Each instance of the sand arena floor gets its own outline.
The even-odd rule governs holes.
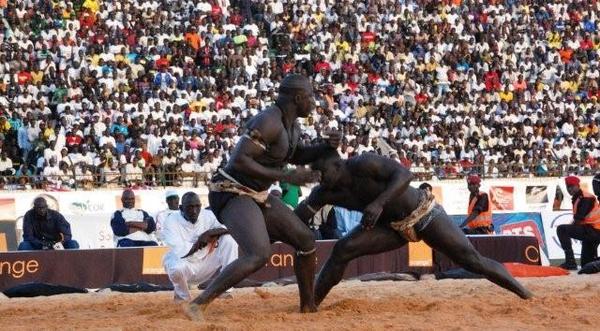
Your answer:
[[[524,301],[484,280],[424,280],[417,282],[368,282],[352,281],[344,282],[334,289],[317,313],[305,315],[297,313],[297,291],[295,286],[235,289],[233,299],[219,299],[207,310],[207,323],[199,325],[186,319],[178,306],[172,302],[172,292],[131,294],[111,293],[97,293],[0,300],[0,330],[230,330],[465,330],[598,330],[600,326],[600,275],[520,279],[537,296],[534,300]]]

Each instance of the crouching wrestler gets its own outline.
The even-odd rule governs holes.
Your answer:
[[[315,299],[317,304],[321,303],[331,289],[341,281],[345,268],[350,261],[361,256],[381,253],[399,248],[411,241],[423,240],[432,248],[444,254],[467,270],[484,276],[494,283],[513,292],[523,299],[531,298],[533,294],[516,281],[500,263],[480,255],[463,233],[459,227],[454,224],[441,206],[436,203],[433,196],[427,191],[414,188],[409,185],[413,177],[412,173],[393,160],[374,154],[368,153],[346,160],[341,159],[335,150],[325,154],[310,166],[322,174],[320,185],[314,188],[309,197],[294,210],[305,223],[323,206],[329,204],[363,212],[361,224],[337,242],[330,256],[319,274],[315,289]]]

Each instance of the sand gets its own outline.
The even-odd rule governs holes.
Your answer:
[[[180,307],[172,302],[172,292],[129,294],[113,293],[99,293],[11,299],[0,299],[0,328],[4,330],[38,330],[71,329],[84,330],[329,330],[482,330],[539,330],[558,329],[597,330],[600,326],[600,275],[574,276],[564,277],[532,278],[520,280],[537,295],[535,299],[524,301],[484,280],[422,280],[418,282],[372,282],[346,281],[335,288],[316,314],[297,314],[297,286],[235,289],[233,299],[218,299],[208,310],[206,323],[200,325],[187,320],[181,312]]]

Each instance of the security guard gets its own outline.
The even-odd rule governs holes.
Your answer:
[[[460,225],[465,234],[493,234],[494,230],[492,222],[492,217],[491,206],[488,195],[489,194],[479,191],[481,179],[478,175],[472,174],[467,177],[468,188],[470,192],[470,196],[468,208],[468,215],[464,222]]]
[[[561,264],[561,267],[568,270],[577,270],[577,265],[572,247],[571,239],[577,239],[582,241],[581,262],[582,266],[592,261],[597,258],[597,249],[600,242],[600,206],[597,199],[594,195],[584,191],[580,187],[580,179],[575,176],[565,177],[565,181],[568,193],[572,196],[573,210],[573,223],[558,226],[557,233],[558,238],[565,253],[565,263]]]

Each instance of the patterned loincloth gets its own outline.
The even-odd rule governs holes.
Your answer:
[[[209,182],[209,190],[215,192],[225,192],[248,196],[254,200],[258,203],[265,205],[267,207],[271,207],[267,202],[269,195],[269,191],[256,191],[240,183],[222,169],[218,169],[218,173],[225,178]]]
[[[413,242],[419,241],[420,240],[414,228],[415,225],[430,213],[431,213],[436,204],[434,195],[429,192],[424,190],[424,194],[421,199],[417,208],[411,212],[411,214],[401,220],[395,221],[390,223],[390,226],[407,240]]]

